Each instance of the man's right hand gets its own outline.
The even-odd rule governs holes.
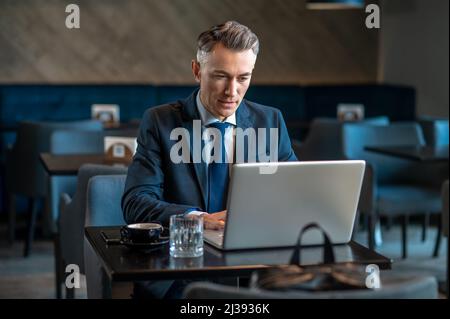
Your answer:
[[[219,230],[224,228],[225,223],[226,219],[226,215],[227,211],[226,210],[218,212],[207,214],[208,213],[201,215],[203,216],[204,226],[205,229]]]

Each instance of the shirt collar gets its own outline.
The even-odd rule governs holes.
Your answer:
[[[200,97],[200,90],[199,90],[196,97],[196,102],[198,111],[200,115],[201,120],[204,126],[207,126],[213,123],[218,122],[219,122],[219,119],[218,119],[208,111],[202,103]],[[233,114],[225,119],[224,122],[231,124],[236,127],[236,116],[235,111]]]

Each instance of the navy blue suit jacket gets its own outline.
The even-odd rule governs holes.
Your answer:
[[[176,128],[186,128],[192,137],[193,125],[193,120],[201,120],[196,105],[197,88],[187,99],[151,108],[145,112],[140,128],[137,151],[129,168],[124,193],[122,199],[122,207],[126,223],[157,221],[167,225],[171,215],[184,213],[189,209],[196,208],[206,212],[207,189],[207,165],[203,163],[192,163],[192,152],[190,163],[173,163],[170,158],[170,150],[178,141],[169,139],[171,131]],[[293,161],[297,160],[292,149],[286,126],[281,113],[278,109],[243,100],[236,112],[236,125],[244,130],[253,126],[257,133],[257,128],[278,128],[278,161]],[[269,154],[268,136],[266,154]],[[244,162],[248,161],[248,157],[244,155]],[[260,161],[257,155],[256,161]]]

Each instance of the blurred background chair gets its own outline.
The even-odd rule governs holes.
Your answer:
[[[449,122],[448,118],[443,118],[428,116],[421,116],[418,118],[418,122],[422,129],[425,139],[426,145],[436,147],[441,147],[449,144]],[[433,254],[435,258],[438,254],[440,245],[440,241],[437,241]],[[433,165],[447,166],[448,168],[448,163],[442,163],[438,164]],[[438,237],[441,235],[441,228],[439,227]],[[426,219],[425,223],[428,223],[428,219]],[[425,240],[425,238],[422,239]]]
[[[123,194],[126,177],[126,171],[119,175],[119,171],[116,175],[106,176],[95,176],[89,180],[87,197],[86,218],[86,222],[85,226],[107,226],[126,225],[125,224],[121,207],[121,199]]]
[[[428,117],[423,116],[418,119],[418,123],[419,123],[423,131],[426,144],[432,146],[440,146],[449,144],[449,119]]]
[[[28,198],[28,220],[27,231],[24,250],[24,256],[28,256],[34,235],[34,230],[39,208],[39,202],[48,197],[48,183],[47,176],[39,158],[40,153],[50,151],[50,138],[52,133],[57,130],[65,130],[102,131],[102,125],[99,121],[87,121],[63,122],[21,122],[19,126],[16,141],[12,149],[7,152],[6,161],[6,186],[8,194],[9,209],[9,241],[13,242],[15,235],[15,222],[16,218],[15,199],[15,195],[22,195]]]
[[[187,299],[425,299],[436,299],[438,296],[437,283],[435,278],[430,276],[420,276],[384,279],[384,272],[381,276],[382,285],[380,289],[328,291],[322,292],[305,292],[301,291],[295,292],[281,292],[267,291],[245,288],[238,288],[205,282],[197,282],[189,284],[184,291],[184,298]]]
[[[78,175],[76,191],[72,199],[67,193],[61,194],[60,213],[58,224],[59,232],[55,239],[55,267],[56,289],[57,298],[61,298],[61,284],[64,280],[64,269],[69,264],[75,264],[79,266],[81,273],[84,273],[84,256],[83,252],[84,228],[86,223],[87,197],[88,184],[91,178],[98,175],[109,175],[126,174],[127,169],[123,167],[119,167],[104,165],[85,164],[79,170]],[[122,194],[113,194],[117,197],[106,198],[100,195],[103,201],[102,205],[109,206],[113,205],[112,213],[119,211],[112,203],[117,204],[117,200],[120,200]],[[96,183],[93,189],[96,193],[95,195],[90,196],[90,203],[94,203],[100,205],[95,197],[98,193],[98,187]],[[109,225],[107,217],[99,221],[99,217],[95,217],[95,221],[103,225]],[[74,289],[66,289],[66,297],[70,298],[74,297]],[[89,206],[96,216],[100,216],[98,207],[93,208]],[[110,221],[113,222],[120,218]],[[89,220],[88,225],[91,224]]]
[[[81,154],[100,154],[104,152],[104,131],[89,131],[67,130],[57,130],[52,133],[50,139],[50,153],[56,155]],[[50,215],[47,221],[48,225],[47,226],[53,233],[57,231],[56,227],[56,223],[59,213],[59,202],[60,194],[63,193],[73,196],[75,192],[77,181],[77,176],[50,176],[49,191],[49,197]]]
[[[334,118],[315,118],[312,122],[307,136],[303,143],[295,140],[292,141],[293,150],[300,161],[342,160],[346,159],[344,152],[342,141],[342,131],[344,125],[389,125],[390,122],[388,116],[380,116],[378,117],[368,118],[362,121],[352,122],[344,122]],[[360,212],[362,208],[358,207],[358,212],[355,221],[355,228],[360,224]],[[363,190],[361,194],[362,197],[370,196],[367,191]]]
[[[333,118],[315,118],[312,122],[308,133],[302,144],[298,141],[293,141],[293,147],[298,159],[302,161],[318,160],[341,160],[345,158],[342,145],[342,129],[343,125],[350,122],[343,122]],[[370,125],[389,125],[389,118],[384,116],[369,118],[363,121],[354,123],[362,123]]]
[[[113,175],[109,176],[96,176],[91,178],[88,185],[86,215],[86,226],[101,226],[124,225],[126,224],[124,220],[121,205],[121,199],[125,185],[126,175]],[[90,245],[89,246],[84,239],[84,266],[86,277],[86,281],[88,298],[104,298],[107,288],[104,283],[104,273],[101,268]]]
[[[426,144],[420,127],[417,123],[396,123],[388,126],[372,126],[355,124],[351,125],[345,125],[343,131],[343,143],[345,156],[349,159],[361,159],[366,161],[366,174],[359,206],[362,213],[368,215],[368,233],[369,247],[374,250],[374,228],[380,217],[401,218],[402,224],[402,255],[405,259],[407,255],[407,228],[409,216],[417,214],[441,214],[440,186],[448,174],[448,165],[446,174],[439,170],[433,170],[433,166],[425,165],[412,161],[365,151],[364,146],[410,145],[414,146]]]

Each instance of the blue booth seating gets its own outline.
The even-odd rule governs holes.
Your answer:
[[[87,119],[91,117],[91,104],[99,103],[102,104],[119,104],[121,118],[125,121],[136,118],[141,118],[142,114],[146,108],[157,103],[156,94],[156,87],[147,85],[4,85],[0,87],[0,119],[2,125],[8,125],[12,126],[23,120],[44,121],[65,121]]]
[[[2,156],[5,145],[14,143],[15,134],[14,130],[19,122],[23,120],[40,121],[60,121],[77,120],[91,118],[91,104],[118,104],[120,108],[120,117],[122,122],[140,119],[147,108],[187,97],[196,87],[195,85],[179,86],[171,86],[135,85],[130,84],[118,85],[44,85],[0,85],[0,104],[1,150]],[[249,89],[245,98],[259,103],[279,108],[283,114],[292,138],[302,140],[305,136],[308,124],[314,117],[336,117],[336,108],[338,103],[353,103],[364,104],[366,117],[387,116],[393,121],[410,121],[415,119],[415,90],[411,87],[387,85],[306,86],[290,85],[253,85]]]

